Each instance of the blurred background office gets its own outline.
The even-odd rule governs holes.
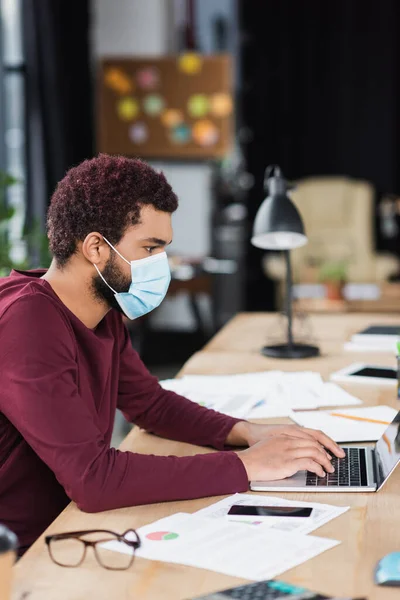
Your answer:
[[[0,88],[0,156],[1,190],[0,215],[0,275],[6,275],[12,266],[39,267],[49,263],[44,227],[46,211],[53,190],[68,168],[101,151],[142,157],[165,173],[180,198],[180,207],[174,218],[174,240],[169,252],[174,277],[166,301],[151,317],[130,325],[133,342],[152,371],[160,377],[172,377],[191,354],[202,347],[209,337],[239,311],[281,310],[285,271],[281,255],[252,248],[250,242],[252,222],[265,194],[263,187],[264,171],[269,164],[278,164],[295,187],[291,194],[304,219],[309,244],[292,253],[297,314],[303,324],[311,311],[397,310],[400,303],[399,271],[400,183],[400,7],[397,0],[338,0],[334,3],[291,0],[252,2],[233,0],[0,0],[1,32]],[[280,336],[279,322],[272,335]]]

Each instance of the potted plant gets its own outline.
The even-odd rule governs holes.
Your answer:
[[[325,285],[326,291],[326,298],[332,300],[341,300],[343,297],[343,288],[346,282],[347,270],[347,264],[343,261],[333,261],[322,264],[319,273],[319,280]]]
[[[38,219],[33,219],[33,220],[30,226],[25,225],[22,238],[26,241],[29,258],[23,268],[27,269],[48,268],[51,262],[52,258],[49,248],[47,235],[43,231],[43,227]]]
[[[7,276],[14,265],[10,255],[10,246],[8,234],[8,226],[10,221],[14,214],[14,208],[7,205],[6,196],[7,188],[18,181],[8,173],[0,171],[0,277]]]
[[[25,225],[21,238],[25,241],[28,251],[28,256],[24,261],[17,264],[13,260],[10,253],[11,247],[9,239],[9,222],[15,214],[14,208],[7,205],[7,188],[18,182],[16,178],[6,172],[0,171],[0,277],[8,276],[10,272],[13,268],[20,269],[29,269],[41,267],[47,268],[51,261],[51,255],[48,246],[48,240],[39,221],[35,219],[31,222],[30,226]]]

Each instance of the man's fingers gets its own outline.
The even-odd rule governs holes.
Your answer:
[[[296,425],[289,425],[284,433],[291,436],[306,439],[316,439],[309,432],[309,430],[303,427]]]
[[[327,457],[325,451],[321,450],[314,445],[308,446],[295,448],[293,452],[297,458],[310,458],[321,465],[326,472],[334,473],[334,469],[331,463]]]
[[[285,434],[287,438],[289,438],[295,442],[296,447],[305,447],[314,446],[324,453],[325,457],[332,461],[332,458],[326,451],[324,446],[313,436],[309,434],[305,437],[301,437],[293,436],[290,434]]]
[[[298,425],[290,425],[286,435],[290,435],[299,438],[309,440],[315,440],[319,441],[323,447],[329,447],[324,443],[319,439],[315,436],[315,432],[320,433],[324,436],[328,442],[335,444],[329,437],[322,433],[322,431],[318,431],[313,429],[308,429],[305,427],[301,427]],[[332,456],[327,453],[329,460],[332,460]]]
[[[302,470],[306,470],[314,473],[318,476],[321,477],[325,477],[326,475],[325,471],[323,469],[320,464],[311,459],[300,459],[295,462],[298,471]]]
[[[288,429],[288,434],[295,437],[306,439],[310,438],[315,439],[323,446],[329,450],[338,457],[341,458],[345,456],[345,454],[341,447],[336,444],[332,439],[321,431],[302,427],[296,425],[291,427],[290,431]]]
[[[325,471],[332,473],[334,472],[331,462],[324,448],[314,437],[302,438],[290,436],[286,436],[286,438],[290,443],[288,451],[297,458],[311,458],[324,467]]]
[[[302,439],[316,441],[320,442],[316,436],[314,435],[314,431],[318,430],[312,430],[308,429],[298,426],[290,426],[294,428],[288,431],[287,435],[288,435]],[[330,461],[333,457],[326,451],[326,455]],[[325,444],[320,443],[321,448],[325,449]],[[322,433],[321,431],[316,433]]]
[[[345,455],[345,453],[341,447],[337,444],[330,438],[320,430],[306,429],[306,431],[312,435],[315,439],[339,458],[343,458]]]

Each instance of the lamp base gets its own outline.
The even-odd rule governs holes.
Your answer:
[[[266,346],[261,349],[261,353],[265,356],[276,358],[285,359],[298,359],[314,357],[320,354],[319,348],[315,346],[297,343],[294,343],[290,346],[287,344],[274,345],[270,346]]]

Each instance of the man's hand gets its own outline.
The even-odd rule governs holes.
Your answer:
[[[259,442],[269,438],[283,435],[310,440],[317,441],[322,446],[338,457],[343,458],[345,454],[342,448],[335,443],[334,441],[321,431],[302,427],[295,425],[266,425],[251,423],[243,421],[236,424],[232,429],[226,441],[227,445],[238,446],[252,446]]]
[[[280,436],[273,436],[257,443],[247,449],[237,453],[246,470],[249,481],[256,480],[272,481],[289,477],[301,470],[308,470],[322,477],[334,471],[327,453],[317,441],[285,435]]]
[[[330,438],[320,430],[306,428],[296,425],[259,425],[249,423],[250,429],[248,440],[248,445],[251,446],[258,442],[268,438],[283,435],[287,435],[293,437],[316,441],[323,447],[333,454],[340,458],[345,456],[344,450]]]
[[[321,431],[300,427],[296,425],[264,425],[249,423],[244,421],[236,424],[232,429],[227,439],[227,443],[233,445],[249,445],[250,449],[238,452],[250,479],[257,479],[271,480],[288,477],[300,470],[309,470],[320,476],[324,476],[326,472],[333,472],[333,468],[330,463],[331,457],[327,450],[341,459],[346,455],[338,445]]]

